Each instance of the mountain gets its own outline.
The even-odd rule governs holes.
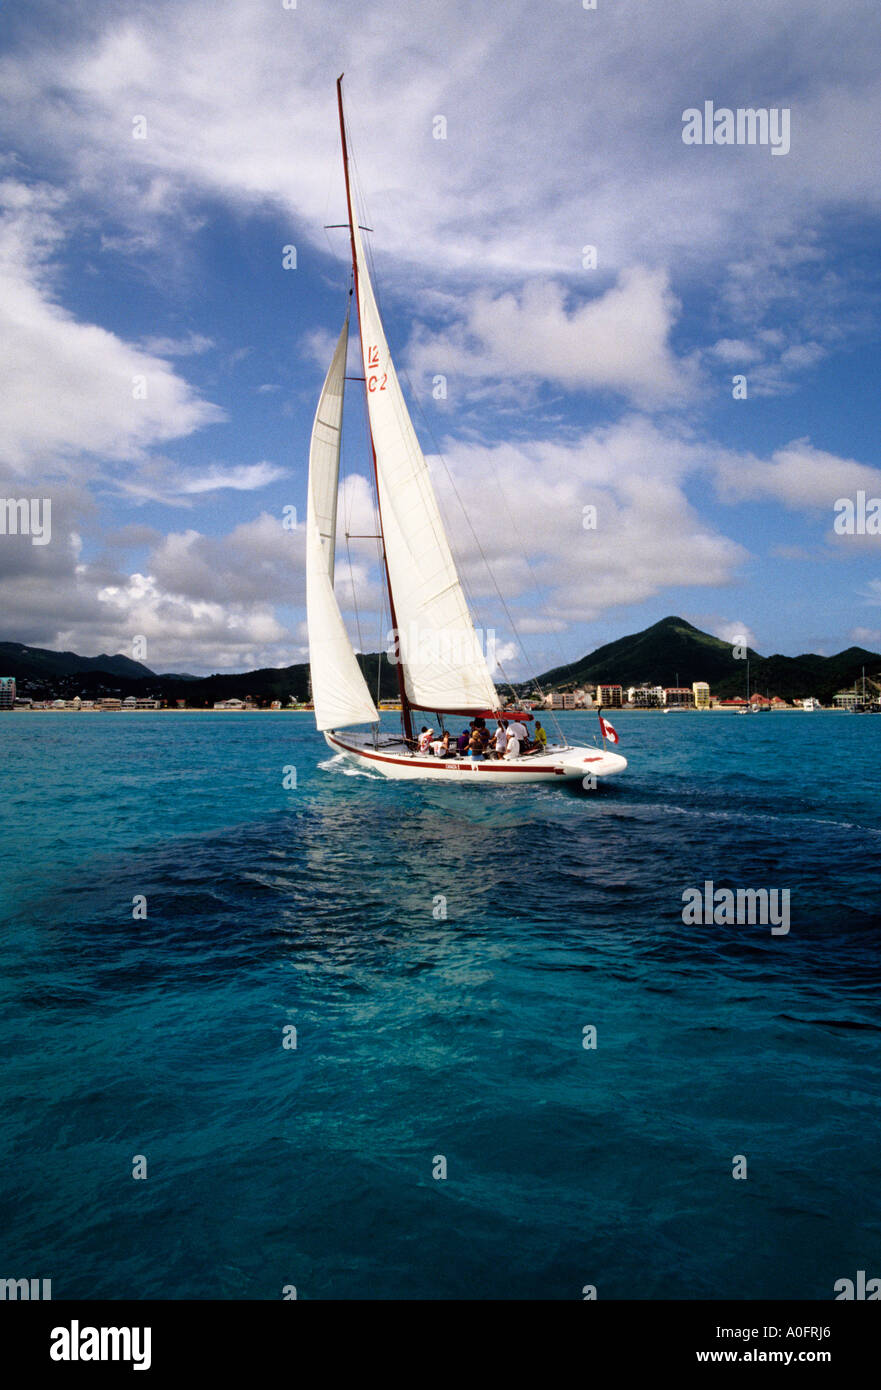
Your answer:
[[[173,705],[177,699],[201,708],[223,699],[251,697],[257,704],[268,704],[272,701],[307,700],[309,693],[309,668],[307,662],[283,668],[265,668],[243,673],[226,673],[200,677],[182,673],[157,674],[149,668],[122,655],[85,658],[71,652],[55,652],[6,641],[0,644],[0,675],[16,677],[17,694],[37,699],[79,696],[92,699],[110,696],[149,696],[164,699]],[[398,695],[396,674],[386,660],[382,661],[380,699],[390,699]],[[378,654],[362,654],[357,657],[370,690],[376,693]]]
[[[309,664],[203,677],[174,673],[156,674],[147,667],[120,654],[85,658],[71,652],[56,652],[5,641],[0,644],[0,675],[15,676],[19,694],[39,698],[55,697],[150,696],[203,708],[223,699],[251,697],[257,704],[308,700]],[[733,658],[731,644],[704,632],[679,617],[668,617],[644,630],[609,643],[569,665],[549,670],[536,679],[543,690],[560,690],[601,683],[690,686],[696,680],[709,681],[713,695],[725,698],[746,693],[746,660]],[[854,646],[829,658],[813,654],[762,657],[750,648],[750,690],[788,699],[814,695],[827,705],[838,690],[854,687],[866,667],[867,688],[881,682],[881,655]],[[380,675],[380,699],[396,699],[398,688],[394,669],[374,653],[357,656],[369,688],[375,696]],[[515,687],[524,695],[534,688],[533,680]]]
[[[281,699],[283,704],[292,698],[302,702],[309,698],[309,669],[308,662],[283,668],[264,668],[244,673],[216,674],[202,678],[161,677],[158,682],[167,682],[162,689],[163,697],[172,701],[185,700],[188,705],[201,706],[225,699],[250,697],[259,704]],[[378,654],[359,654],[357,658],[370,691],[376,695]],[[382,660],[380,699],[391,699],[398,695],[397,678],[387,661]]]
[[[830,704],[837,691],[860,687],[862,671],[865,667],[867,696],[873,697],[877,692],[874,685],[881,679],[881,656],[862,648],[852,647],[829,658],[807,653],[793,658],[775,655],[750,664],[750,683],[752,691],[789,700],[804,696],[815,696],[824,704]],[[744,680],[738,675],[719,682],[712,692],[725,698],[744,693]]]
[[[14,676],[18,682],[25,679],[39,680],[90,672],[101,672],[130,680],[154,677],[151,669],[121,654],[111,655],[104,654],[91,658],[82,657],[72,652],[58,652],[13,642],[0,642],[0,674]]]
[[[694,680],[707,680],[715,691],[717,683],[739,672],[742,684],[745,680],[745,662],[733,659],[731,644],[701,631],[682,618],[669,616],[641,632],[621,638],[566,666],[555,668],[536,678],[543,689],[579,686],[588,683],[616,683],[625,686],[643,684],[673,686],[677,683],[690,686]],[[759,659],[750,648],[750,663]]]
[[[713,695],[728,698],[746,694],[746,659],[734,659],[732,644],[701,631],[680,617],[670,616],[639,632],[609,643],[569,665],[552,669],[535,679],[543,690],[572,689],[586,684],[615,683],[624,686],[644,684],[670,686],[677,684],[689,686],[696,680],[708,681]],[[864,665],[868,682],[881,678],[881,655],[854,646],[829,658],[810,653],[794,657],[775,655],[765,658],[749,648],[751,690],[790,699],[814,695],[827,705],[838,690],[850,687],[860,680]],[[524,694],[532,682],[520,687]]]

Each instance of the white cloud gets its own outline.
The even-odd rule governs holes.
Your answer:
[[[741,619],[726,619],[714,614],[686,614],[686,618],[695,625],[726,642],[740,645],[744,643],[753,650],[758,650],[758,643],[754,632],[750,626]]]
[[[445,466],[435,459],[432,476],[479,624],[503,631],[505,624],[486,573],[484,555],[515,613],[527,619],[521,630],[552,633],[657,595],[670,586],[711,587],[730,583],[746,559],[746,550],[699,519],[687,497],[684,483],[690,475],[713,471],[716,451],[678,430],[659,428],[643,417],[633,415],[615,426],[597,429],[570,443],[537,442],[484,446],[447,443]],[[482,516],[475,517],[479,545],[455,498],[457,492],[467,507],[474,477],[481,477]],[[584,529],[585,506],[596,506],[596,529]]]
[[[242,523],[225,536],[207,536],[194,529],[168,534],[150,556],[150,570],[164,590],[193,599],[220,604],[245,601],[272,604],[289,604],[302,602],[304,598],[303,570],[305,555],[303,527],[287,531],[280,518],[264,512],[254,520]]]
[[[869,605],[874,606],[881,605],[881,579],[873,579],[867,583],[865,587],[860,591],[860,595]]]
[[[841,497],[854,497],[859,488],[881,496],[881,470],[816,448],[805,438],[790,443],[774,452],[769,459],[746,456],[721,461],[717,474],[717,487],[724,500],[731,502],[760,498],[773,499],[792,509],[827,512],[831,530],[834,502]]]
[[[333,81],[347,67],[348,110],[360,178],[383,258],[475,279],[578,275],[583,243],[597,244],[603,274],[634,265],[730,262],[733,248],[753,246],[760,226],[762,248],[787,244],[820,208],[856,205],[878,211],[880,194],[865,144],[881,113],[881,83],[876,62],[878,13],[792,0],[782,29],[779,9],[761,0],[740,0],[737,25],[720,27],[715,7],[692,3],[662,9],[624,0],[596,15],[568,2],[548,5],[539,25],[532,0],[510,0],[503,12],[465,0],[367,8],[352,1],[288,11],[265,0],[218,0],[208,8],[192,0],[91,8],[87,22],[71,15],[51,46],[22,46],[0,64],[8,122],[22,149],[49,148],[89,197],[100,199],[143,238],[145,218],[177,214],[191,193],[277,203],[295,214],[309,243],[324,248],[329,198],[343,212]],[[687,148],[681,141],[683,109],[725,92],[749,105],[761,91],[772,104],[792,106],[793,148],[784,159],[770,159],[766,149]],[[440,112],[448,121],[447,140],[432,139],[433,119]],[[132,118],[146,116],[146,139],[132,140]]]
[[[191,666],[207,659],[221,668],[232,665],[249,665],[260,653],[277,647],[286,637],[286,632],[269,608],[260,605],[224,604],[195,600],[162,589],[153,575],[134,573],[125,584],[107,586],[98,591],[98,599],[109,611],[105,620],[109,629],[125,630],[129,644],[134,634],[143,635],[147,640],[148,663],[167,667],[170,662],[183,658]]]
[[[176,338],[158,336],[148,337],[141,342],[140,347],[147,353],[161,357],[169,357],[199,355],[204,353],[214,346],[213,340],[203,335],[192,332],[181,338]]]
[[[413,375],[447,374],[453,382],[464,379],[509,381],[518,390],[531,383],[547,381],[572,389],[609,389],[635,399],[669,403],[682,397],[688,386],[687,372],[671,353],[668,340],[678,307],[665,275],[636,266],[622,272],[615,287],[581,302],[570,302],[563,287],[553,282],[527,283],[520,296],[477,293],[466,302],[464,318],[440,334],[419,333],[409,347],[408,368]]]
[[[726,364],[743,368],[761,359],[762,353],[758,347],[741,339],[732,339],[724,338],[717,341],[709,350],[710,355]]]
[[[209,538],[190,531],[169,536],[153,551],[148,570],[124,573],[100,560],[81,561],[75,533],[57,533],[48,547],[3,545],[0,549],[0,573],[4,599],[0,621],[0,640],[18,640],[55,649],[73,649],[85,655],[130,650],[135,634],[147,636],[146,663],[154,669],[215,670],[287,665],[303,659],[302,642],[292,637],[277,609],[284,603],[302,602],[302,534],[284,532],[275,518],[263,516],[222,538]]]
[[[263,460],[257,464],[228,467],[216,465],[208,469],[204,474],[181,478],[181,491],[188,494],[196,494],[226,489],[241,491],[252,491],[266,486],[286,476],[286,470]]]
[[[0,425],[0,461],[16,469],[69,467],[87,453],[115,461],[140,457],[149,446],[181,437],[224,418],[222,410],[203,399],[163,361],[98,326],[78,321],[55,300],[51,286],[51,261],[63,238],[60,214],[62,199],[55,193],[8,180],[0,186],[0,369],[7,385]]]
[[[436,4],[283,8],[270,0],[157,0],[120,7],[97,0],[87,13],[74,7],[49,44],[29,33],[0,60],[0,105],[25,167],[49,167],[67,194],[8,180],[0,255],[5,333],[0,366],[18,374],[0,428],[0,455],[19,468],[56,468],[99,478],[130,497],[190,508],[206,491],[259,489],[282,476],[270,463],[181,465],[146,453],[224,418],[165,361],[209,350],[209,338],[172,317],[169,331],[132,344],[64,309],[55,273],[73,217],[92,229],[117,273],[121,256],[151,274],[201,225],[207,201],[219,198],[239,211],[270,208],[299,249],[301,269],[321,273],[329,236],[345,261],[345,233],[323,232],[344,210],[332,80],[348,65],[347,100],[359,186],[370,194],[369,224],[396,343],[396,305],[427,319],[410,342],[410,368],[463,381],[468,394],[508,389],[523,430],[535,379],[569,390],[613,391],[644,408],[685,400],[700,364],[720,376],[747,363],[751,397],[781,393],[855,331],[856,316],[840,312],[862,289],[858,257],[840,257],[834,274],[818,237],[826,211],[875,217],[880,193],[865,142],[881,111],[881,83],[872,47],[880,12],[791,0],[785,25],[767,0],[741,0],[735,26],[720,26],[713,6],[650,7],[623,0],[596,14],[558,0],[537,23],[534,3],[510,0],[504,11],[459,0]],[[537,636],[679,585],[729,585],[746,553],[695,511],[688,480],[715,476],[723,500],[771,502],[819,514],[860,486],[878,490],[878,471],[798,441],[762,460],[632,416],[613,428],[578,434],[565,418],[554,439],[493,448],[451,443],[450,464],[467,499],[474,470],[497,463],[515,526],[490,512],[487,544],[502,584]],[[181,529],[156,548],[137,593],[112,560],[78,562],[69,536],[45,561],[19,555],[21,572],[3,598],[41,628],[93,636],[140,605],[170,605],[185,643],[186,605],[218,605],[227,654],[244,629],[226,620],[236,602],[255,622],[302,593],[301,570],[291,570],[272,517],[221,538]],[[758,150],[684,148],[679,113],[707,96],[738,101],[793,104],[793,152],[782,160]],[[338,577],[343,604],[379,611],[375,545],[352,541],[353,574]],[[478,598],[493,602],[467,527],[456,532]],[[364,479],[351,482],[352,530],[373,530]],[[675,346],[700,317],[708,348]],[[600,507],[596,533],[580,528],[583,503]],[[583,244],[598,246],[599,270],[581,269]],[[445,112],[448,139],[431,139],[432,118]],[[536,583],[552,595],[548,614],[530,598]],[[134,115],[147,117],[146,140],[131,139]],[[276,366],[263,363],[253,381],[271,383]],[[147,399],[133,399],[133,377],[145,377]],[[333,345],[332,334],[315,334],[310,347]],[[690,308],[684,324],[671,285]],[[198,647],[204,634],[195,618],[189,632]]]
[[[205,467],[203,471],[182,469],[179,463],[161,455],[154,455],[139,462],[137,469],[114,476],[111,481],[114,491],[139,503],[152,502],[179,508],[193,508],[192,498],[225,490],[240,491],[256,491],[287,476],[287,470],[265,461],[254,464],[228,466],[216,464]]]

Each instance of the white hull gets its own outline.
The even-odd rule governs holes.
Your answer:
[[[597,778],[613,775],[624,770],[628,763],[623,756],[592,746],[563,747],[551,746],[542,754],[528,753],[514,760],[455,758],[443,759],[410,751],[400,739],[381,736],[376,746],[371,735],[327,732],[323,735],[331,749],[356,765],[386,778],[398,780],[426,780],[485,785],[507,785],[534,782],[551,782],[557,779],[582,780],[590,773]]]

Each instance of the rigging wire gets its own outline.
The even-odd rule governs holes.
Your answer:
[[[345,121],[347,132],[349,175],[354,215],[360,225],[363,216],[364,224],[369,225],[357,170],[357,165],[348,134],[350,123],[347,117]],[[378,496],[372,467],[368,461],[367,473],[368,479],[368,493],[371,500],[374,530],[376,538],[376,563],[381,577],[384,571],[384,549],[382,543]],[[390,622],[390,602],[385,583],[381,578],[380,583],[380,602],[378,611],[379,627],[377,646],[377,706],[380,698],[382,673],[383,645],[387,610]],[[371,432],[366,392],[362,396],[364,427],[364,441],[369,461],[371,450]],[[361,335],[360,308],[358,314],[359,343]],[[352,279],[354,283],[354,270],[352,266]],[[369,267],[372,273],[372,256]]]
[[[513,617],[463,501],[446,458],[440,448],[424,409],[408,374],[404,371],[401,375],[408,385],[411,397],[417,406],[422,424],[434,448],[435,456],[441,461],[452,490],[466,521],[525,663],[529,664],[529,657]],[[509,519],[517,541],[523,550],[523,556],[535,583],[535,575],[515,523],[508,508]],[[518,699],[513,683],[500,661],[496,658],[497,664],[514,699]],[[552,722],[563,742],[568,742],[553,710],[550,706],[548,711]],[[537,678],[533,677],[522,683],[534,687],[544,701],[546,697]],[[479,612],[478,606],[469,592],[467,596],[471,607]],[[466,588],[466,582],[460,574],[460,581]],[[545,608],[545,615],[550,620],[551,616]],[[438,498],[439,509],[441,504]]]
[[[406,370],[398,368],[398,376],[408,387],[410,398],[416,404],[422,424],[444,469],[452,491],[461,510],[524,661],[528,667],[530,659],[509,607],[454,479],[447,460],[440,448],[421,401]],[[531,561],[510,508],[505,491],[497,486],[495,496],[501,496],[510,528],[517,542],[533,583],[533,589],[543,613],[548,620],[550,633],[558,646],[562,669],[571,671],[574,663],[567,661]],[[363,216],[365,225],[371,225],[351,141],[349,140],[349,164],[355,214],[360,225]],[[376,303],[382,318],[382,305],[372,246],[362,240]],[[475,600],[468,581],[460,573],[459,577],[469,608],[480,617],[480,607]],[[517,697],[513,681],[497,656],[496,665],[514,701]],[[537,678],[533,677],[519,683],[536,690],[543,701],[547,698]],[[547,712],[562,742],[568,743],[553,709],[549,705]],[[378,500],[374,495],[374,508],[378,533]],[[497,485],[499,480],[495,465],[489,461]],[[365,393],[364,404],[369,426],[369,412]],[[444,510],[435,493],[439,511]],[[383,585],[383,609],[385,596]]]

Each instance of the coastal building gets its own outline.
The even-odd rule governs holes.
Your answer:
[[[842,691],[835,694],[833,698],[833,703],[836,709],[853,709],[860,701],[859,697],[855,691]]]
[[[213,708],[216,710],[243,710],[246,704],[240,699],[232,697],[226,700],[215,702]]]
[[[789,708],[788,702],[780,697],[774,696],[771,700],[771,707],[776,710]]]
[[[117,697],[105,697],[97,700],[96,705],[100,711],[113,712],[118,711],[122,709],[122,701]]]
[[[663,689],[665,707],[684,707],[689,708],[694,707],[694,693],[692,689],[687,687],[667,687]]]
[[[636,708],[654,708],[659,706],[659,701],[657,689],[646,685],[629,687],[627,691],[627,703]]]
[[[707,682],[699,681],[695,681],[692,685],[692,689],[694,700],[694,704],[697,709],[709,709],[711,704],[710,695],[710,687]]]
[[[621,708],[623,705],[623,690],[621,684],[599,684],[597,690],[597,694],[598,702],[601,706],[606,707]]]
[[[575,694],[571,692],[553,692],[548,698],[549,703],[548,707],[554,710],[571,710],[576,708]]]
[[[0,710],[6,709],[13,710],[16,702],[16,681],[14,677],[0,677]]]

